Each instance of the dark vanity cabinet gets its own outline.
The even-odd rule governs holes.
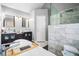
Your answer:
[[[21,39],[25,39],[31,41],[32,41],[32,32],[24,32],[19,34],[15,33],[11,33],[1,34],[1,44],[4,44],[13,42],[14,40]]]
[[[25,39],[31,41],[32,41],[32,32],[22,32],[24,33],[17,34],[16,38],[19,39]]]
[[[4,44],[12,42],[15,40],[16,40],[16,33],[8,33],[4,34],[1,34],[1,44]]]
[[[32,32],[24,32],[23,34],[23,38],[27,40],[32,41]]]

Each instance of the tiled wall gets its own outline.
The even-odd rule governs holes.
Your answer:
[[[54,25],[57,25],[57,24],[73,24],[73,23],[79,23],[79,6],[76,7],[70,8],[66,10],[63,10],[63,11],[54,11],[57,10],[55,7],[51,7],[51,16],[50,16],[50,23],[52,25],[54,24]],[[55,10],[52,9],[55,9]],[[54,12],[56,12],[54,13]],[[55,13],[57,13],[55,14]]]
[[[52,26],[51,24],[48,28],[48,41],[49,51],[51,49],[52,51],[52,48],[56,48],[57,50],[61,51],[63,47],[65,44],[74,46],[75,47],[79,49],[79,23],[75,24],[70,24],[58,25]]]

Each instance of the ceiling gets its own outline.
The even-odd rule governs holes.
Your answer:
[[[18,10],[29,13],[33,10],[37,8],[41,8],[44,4],[45,3],[3,3],[2,5],[12,8]]]
[[[18,10],[29,13],[31,13],[31,11],[38,8],[42,8],[43,6],[47,6],[49,4],[43,3],[3,3],[2,5],[12,8]],[[60,11],[62,11],[66,9],[76,7],[74,6],[79,6],[79,3],[52,3],[53,6]]]

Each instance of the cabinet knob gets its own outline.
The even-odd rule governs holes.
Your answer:
[[[29,35],[30,37],[30,34]]]
[[[27,36],[27,34],[24,35]]]

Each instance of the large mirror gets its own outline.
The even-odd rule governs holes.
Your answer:
[[[26,27],[26,18],[22,18],[22,27]]]
[[[22,27],[30,28],[29,27],[29,19],[27,18],[22,18]]]
[[[6,14],[3,20],[3,27],[15,27],[15,16],[7,15]]]

